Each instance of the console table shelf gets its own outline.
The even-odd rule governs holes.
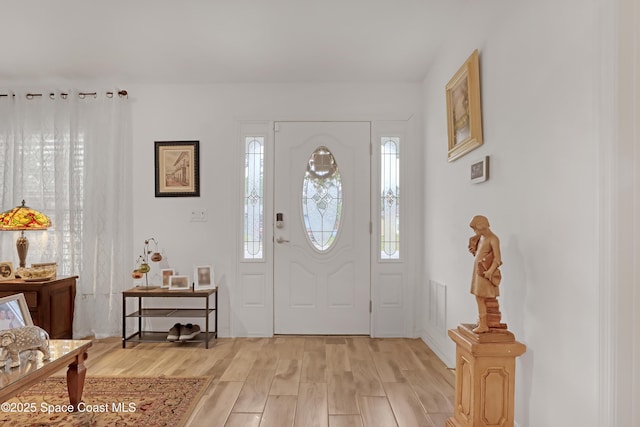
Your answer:
[[[149,331],[139,331],[125,338],[127,342],[141,343],[146,342],[167,342],[167,332]],[[181,342],[204,342],[208,343],[209,340],[217,338],[216,332],[200,332],[202,333],[190,340],[180,341]]]
[[[144,331],[142,327],[142,319],[146,317],[153,318],[201,318],[205,320],[205,330],[193,338],[183,342],[204,342],[208,349],[210,340],[217,338],[217,310],[218,304],[217,289],[195,290],[171,290],[164,288],[147,288],[143,286],[130,289],[123,292],[122,346],[126,349],[126,342],[133,342],[137,343],[146,342],[167,342],[167,336],[168,332]],[[163,308],[143,307],[143,298],[193,298],[205,300],[203,308]],[[137,331],[130,335],[126,335],[126,318],[138,318]],[[137,310],[127,313],[127,298],[138,298]],[[214,329],[210,332],[210,317],[213,313]],[[213,294],[214,299],[212,308],[210,298]]]
[[[215,309],[210,308],[208,312],[204,309],[186,309],[144,308],[144,309],[133,312],[127,315],[126,317],[184,317],[195,318],[200,317],[204,318],[209,314],[215,312]]]

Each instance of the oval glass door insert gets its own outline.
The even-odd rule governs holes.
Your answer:
[[[339,169],[334,157],[330,150],[324,146],[320,146],[312,153],[307,165],[302,191],[302,213],[307,237],[314,248],[322,253],[329,250],[335,242],[339,229],[342,210],[342,186]]]

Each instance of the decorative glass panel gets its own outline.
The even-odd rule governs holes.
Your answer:
[[[400,137],[382,137],[381,142],[381,219],[380,227],[381,233],[380,237],[381,241],[381,259],[398,259],[400,256],[400,218],[399,211],[400,205],[399,166],[399,151]]]
[[[245,137],[245,166],[244,189],[244,259],[262,259],[264,255],[263,252],[263,233],[264,195],[264,178],[263,173],[264,151],[264,137]]]
[[[302,213],[308,239],[314,248],[322,252],[329,250],[335,241],[339,229],[342,209],[342,185],[338,166],[333,155],[327,147],[321,146],[313,152],[308,162],[302,190]]]

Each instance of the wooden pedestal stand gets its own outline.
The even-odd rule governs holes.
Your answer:
[[[488,333],[477,334],[471,331],[476,325],[462,324],[458,328],[449,330],[448,334],[456,344],[456,380],[454,416],[447,420],[446,427],[513,427],[514,419],[515,359],[526,351],[526,346],[516,340],[510,331],[491,329]]]

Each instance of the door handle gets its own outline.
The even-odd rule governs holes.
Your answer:
[[[287,240],[281,237],[277,237],[276,240],[276,242],[281,244],[282,243],[287,243],[290,241],[288,240]]]

